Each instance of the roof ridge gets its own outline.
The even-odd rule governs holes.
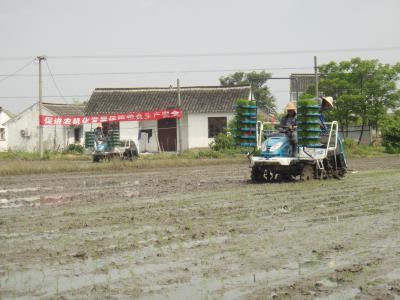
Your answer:
[[[61,105],[76,106],[85,106],[85,104],[68,103],[54,103],[46,102],[42,102],[43,105]]]
[[[174,86],[170,86],[172,87],[144,87],[122,88],[117,88],[119,87],[111,88],[95,88],[94,92],[99,91],[164,91],[175,90],[178,88]],[[250,85],[238,85],[236,86],[192,86],[180,87],[181,90],[205,90],[210,89],[208,90],[217,89],[235,89],[250,88]]]

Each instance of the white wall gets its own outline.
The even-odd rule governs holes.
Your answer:
[[[7,130],[6,126],[5,126],[2,124],[6,122],[11,118],[3,111],[1,112],[0,113],[0,128],[4,128],[5,132],[5,136],[4,134],[5,139],[4,140],[0,140],[0,151],[7,151],[8,149],[8,137]]]
[[[188,127],[188,114],[186,113],[184,113],[181,119],[181,125],[182,133],[181,131],[182,145],[182,150],[185,150],[189,149],[189,145],[188,134],[189,134]],[[179,135],[177,137],[179,140]]]
[[[8,133],[8,146],[10,150],[15,151],[27,151],[29,152],[38,151],[38,108],[37,103],[28,108],[20,114],[8,122],[6,126]],[[24,137],[21,134],[21,130],[27,130],[29,133],[29,135]]]
[[[34,152],[38,151],[39,144],[39,133],[38,110],[38,105],[36,104],[27,109],[7,123],[6,126],[8,133],[8,148],[13,151],[21,151]],[[74,143],[74,131],[73,127],[59,126],[48,125],[50,126],[43,126],[43,144],[44,150],[57,151],[63,150],[70,144]],[[53,113],[44,108],[43,109],[43,115],[54,115]],[[21,136],[21,129],[29,132],[28,136]]]
[[[214,140],[212,138],[208,138],[208,117],[227,117],[227,123],[234,118],[234,113],[209,113],[207,114],[188,114],[188,147],[191,148],[202,148],[209,147],[209,143]]]
[[[148,141],[147,135],[142,133],[141,138],[139,141],[141,152],[157,152],[159,151],[158,142],[158,133],[157,120],[148,120],[140,122],[139,127],[140,125],[140,129],[152,129],[152,137]]]
[[[74,144],[74,136],[73,127],[59,126],[49,125],[47,126],[43,126],[43,144],[44,150],[55,151],[59,151],[63,150],[70,144]],[[54,115],[47,111],[42,114],[49,115]],[[38,144],[38,134],[36,142]]]
[[[121,122],[119,123],[120,133],[120,140],[133,140],[135,143],[137,147],[139,152],[140,152],[140,144],[138,143],[139,123],[139,122],[134,121],[130,121],[128,122]]]

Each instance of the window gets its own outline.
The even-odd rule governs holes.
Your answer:
[[[0,128],[0,140],[3,140],[4,142],[5,138],[5,128]]]
[[[208,136],[209,138],[213,138],[215,137],[224,130],[227,126],[227,118],[225,117],[209,117],[208,120]]]

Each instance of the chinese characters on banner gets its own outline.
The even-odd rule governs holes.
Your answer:
[[[135,112],[120,114],[114,114],[94,116],[50,116],[40,115],[39,120],[40,125],[59,125],[68,126],[88,124],[107,122],[133,121],[156,120],[170,118],[176,118],[180,119],[182,116],[182,111],[179,109],[172,109],[170,110],[162,110],[143,112]]]

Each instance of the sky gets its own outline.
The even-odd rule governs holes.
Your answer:
[[[400,0],[338,0],[332,1],[310,0],[241,0],[72,0],[0,0],[0,106],[17,114],[38,100],[38,63],[33,59],[39,55],[47,55],[47,63],[43,64],[43,86],[44,102],[70,102],[74,100],[87,100],[94,89],[100,87],[166,87],[176,84],[176,79],[180,78],[181,86],[219,85],[219,78],[230,74],[237,70],[264,69],[276,76],[288,76],[292,73],[313,73],[313,56],[317,55],[319,64],[350,59],[357,56],[366,59],[378,59],[383,63],[393,64],[400,61],[400,25],[399,20]],[[289,81],[269,81],[268,85],[277,100],[278,108],[282,109],[289,99]],[[373,51],[317,51],[340,49],[369,49],[379,47],[399,47],[395,50]],[[183,54],[224,54],[262,52],[262,55],[179,56]],[[11,74],[23,66],[27,66],[14,76],[6,78],[2,75]],[[54,82],[49,74],[49,68],[54,75]],[[81,75],[60,76],[69,73]],[[107,74],[103,73],[126,73],[122,74]],[[305,52],[300,50],[314,50]]]

